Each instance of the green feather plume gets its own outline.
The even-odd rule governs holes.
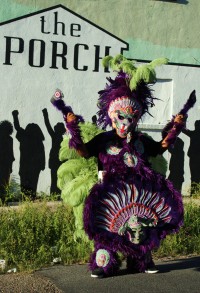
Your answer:
[[[155,67],[163,65],[168,63],[170,61],[168,59],[163,57],[164,58],[159,58],[154,60],[149,63],[149,64],[152,68],[156,68]]]
[[[132,60],[133,61],[126,59],[123,55],[119,54],[115,57],[109,56],[104,57],[102,63],[104,67],[111,67],[112,70],[117,71],[122,71],[126,73],[130,77],[126,79],[129,81],[129,86],[131,90],[136,90],[137,86],[142,80],[146,83],[154,83],[156,80],[156,76],[155,67],[169,63],[167,58],[162,58],[156,59],[147,64],[139,65],[137,68],[135,65],[136,61]]]
[[[151,157],[151,155],[148,159],[149,163],[150,163],[153,170],[165,176],[166,176],[167,168],[168,164],[166,159],[165,159],[163,155],[158,155],[155,157]],[[152,139],[152,137],[146,133],[144,133],[142,134],[148,137],[148,138]]]
[[[59,152],[59,159],[60,161],[64,161],[72,159],[80,158],[80,157],[76,151],[75,149],[69,147],[69,142],[70,138],[69,136],[65,136],[61,144],[61,146]],[[104,131],[96,126],[96,125],[89,122],[84,122],[86,123],[79,123],[80,130],[82,135],[83,142],[86,143],[92,139],[93,137],[102,132]]]
[[[94,184],[98,182],[97,158],[93,157],[86,159],[79,156],[77,152],[73,149],[69,148],[69,137],[66,135],[61,144],[59,155],[60,160],[63,161],[57,172],[58,179],[57,180],[57,185],[61,192],[61,197],[65,203],[73,208],[75,219],[75,224],[76,230],[74,234],[74,239],[76,240],[79,238],[85,241],[89,241],[84,231],[83,226],[83,208],[85,200],[90,190]],[[89,141],[95,136],[103,131],[95,125],[91,123],[87,122],[85,123],[79,123],[82,138],[85,144]]]
[[[131,74],[132,76],[135,71],[136,73],[137,67],[134,66],[134,61],[133,61],[126,60],[122,61],[119,67],[120,69],[126,73],[131,76]]]
[[[63,201],[73,207],[78,206],[83,203],[93,185],[97,182],[97,175],[96,178],[91,174],[88,173],[88,171],[85,175],[79,176],[78,176],[75,178],[64,187],[63,191],[62,191],[65,196],[63,199]]]
[[[76,151],[75,149],[69,148],[69,142],[70,138],[68,136],[64,136],[63,141],[62,140],[59,152],[59,159],[60,161],[64,161],[72,159],[75,159],[79,157],[79,156]]]

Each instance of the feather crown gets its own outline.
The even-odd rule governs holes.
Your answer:
[[[142,115],[148,111],[149,107],[154,106],[154,100],[157,99],[153,97],[152,92],[149,85],[156,83],[156,76],[155,67],[160,65],[167,64],[168,60],[165,58],[156,59],[149,63],[136,66],[136,61],[132,61],[125,58],[123,55],[120,54],[114,57],[110,56],[104,57],[102,63],[104,67],[110,67],[112,70],[117,72],[115,79],[107,78],[108,82],[104,90],[99,91],[98,108],[99,108],[98,115],[98,124],[106,128],[106,126],[111,125],[111,121],[108,115],[108,111],[110,103],[117,98],[124,96],[128,96],[130,99],[137,100],[141,104],[142,108]]]

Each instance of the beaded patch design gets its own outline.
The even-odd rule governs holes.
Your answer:
[[[111,191],[104,193],[104,199],[99,201],[100,207],[96,213],[96,223],[99,228],[118,234],[120,227],[123,227],[128,220],[133,216],[150,221],[153,226],[156,226],[158,222],[163,223],[170,223],[172,218],[171,213],[171,207],[166,203],[164,198],[158,192],[154,192],[150,190],[146,190],[143,188],[138,188],[133,184],[129,184],[123,183],[120,188],[114,187]]]
[[[118,148],[118,147],[113,145],[109,145],[106,149],[106,152],[111,155],[118,155],[122,149],[123,148]]]
[[[127,152],[126,152],[123,157],[124,161],[125,164],[129,167],[133,167],[137,165],[138,161],[137,157],[136,156],[131,154]]]
[[[110,255],[107,250],[103,249],[99,249],[96,254],[96,262],[99,268],[100,267],[106,267],[108,264],[110,260]]]

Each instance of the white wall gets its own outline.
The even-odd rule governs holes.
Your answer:
[[[163,101],[156,101],[155,106],[150,112],[155,118],[145,116],[147,118],[143,120],[143,125],[140,125],[141,130],[146,132],[157,140],[159,141],[161,138],[161,131],[167,122],[171,119],[172,115],[176,114],[180,111],[187,100],[191,92],[195,89],[196,91],[197,101],[195,105],[188,113],[187,125],[185,126],[190,130],[194,130],[194,125],[195,121],[200,119],[200,105],[199,101],[200,85],[199,81],[200,79],[200,71],[198,67],[181,66],[173,65],[166,65],[160,67],[156,69],[159,84],[154,86],[155,91],[154,94],[156,97],[161,99]],[[190,178],[189,159],[187,153],[190,143],[190,139],[185,135],[181,133],[179,137],[183,140],[184,144],[185,161],[184,162],[184,182],[182,190],[183,194],[187,194],[190,187],[191,182]],[[170,161],[170,155],[168,151],[164,155],[168,162]]]

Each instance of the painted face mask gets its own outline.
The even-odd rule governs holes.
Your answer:
[[[146,233],[147,231],[147,227],[155,226],[154,219],[151,219],[139,218],[135,215],[132,215],[125,224],[120,227],[118,231],[119,236],[120,235],[124,235],[126,234],[131,242],[135,244],[138,244],[144,241],[147,235]]]
[[[140,104],[136,101],[131,100],[130,98],[126,97],[122,97],[117,99],[112,102],[111,103],[108,112],[109,118],[110,116],[112,123],[112,127],[117,130],[116,131],[117,135],[121,137],[122,138],[126,138],[129,132],[130,132],[136,127],[137,123],[140,118],[142,113],[142,109]]]

